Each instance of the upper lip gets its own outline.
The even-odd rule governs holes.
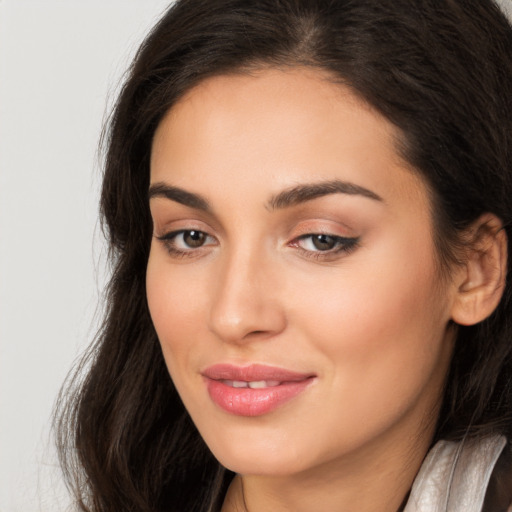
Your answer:
[[[247,366],[238,366],[231,364],[215,364],[202,371],[201,374],[209,379],[216,380],[244,381],[248,382],[259,381],[273,381],[286,382],[301,381],[315,376],[314,374],[297,372],[277,367],[269,366],[258,364],[254,364]]]

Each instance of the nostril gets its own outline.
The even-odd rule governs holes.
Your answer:
[[[249,332],[242,338],[245,340],[257,338],[261,338],[266,337],[272,334],[272,330],[266,331],[268,330],[253,330]]]

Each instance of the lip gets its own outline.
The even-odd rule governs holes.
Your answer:
[[[246,366],[239,366],[228,364],[218,364],[206,368],[201,374],[205,380],[208,393],[213,402],[225,411],[235,415],[252,417],[266,414],[276,409],[302,392],[312,383],[316,376],[310,373],[301,373],[281,368],[257,364]],[[251,388],[247,387],[233,387],[233,381],[240,383],[246,382],[269,383],[268,387]]]

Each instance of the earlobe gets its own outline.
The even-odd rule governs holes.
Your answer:
[[[464,263],[461,269],[456,298],[453,304],[451,317],[454,322],[461,325],[473,325],[489,317],[499,304],[504,290],[507,266],[507,237],[500,219],[492,214],[485,214],[474,223],[470,230],[470,240],[467,246]]]

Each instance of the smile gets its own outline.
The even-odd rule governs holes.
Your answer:
[[[260,389],[278,386],[283,383],[277,381],[263,381],[265,380],[257,381],[252,381],[248,382],[244,381],[238,381],[222,380],[221,382],[226,385],[235,388],[243,388]]]
[[[253,365],[244,367],[222,364],[207,368],[202,374],[205,381],[207,390],[212,401],[223,410],[234,415],[251,417],[263,415],[271,412],[306,390],[315,378],[315,375],[294,372],[279,368],[260,365]]]

